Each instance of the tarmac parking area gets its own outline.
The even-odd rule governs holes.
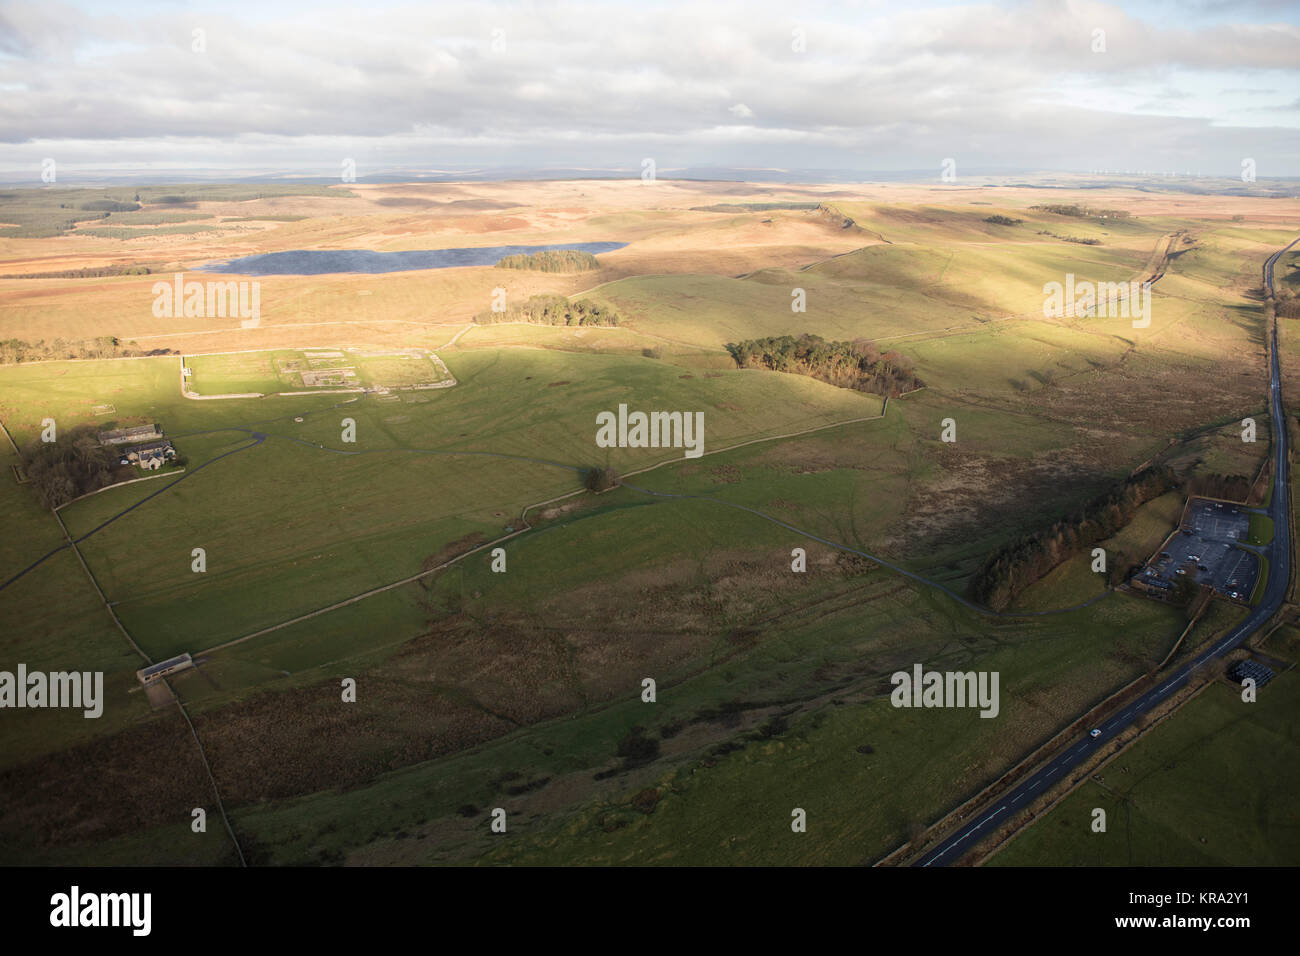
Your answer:
[[[1235,600],[1247,600],[1252,592],[1260,565],[1258,555],[1237,545],[1247,537],[1251,512],[1233,504],[1193,498],[1186,509],[1182,526],[1165,542],[1160,553],[1136,576],[1137,580],[1158,591],[1171,592],[1180,577],[1189,577],[1198,584],[1208,585],[1217,592]]]

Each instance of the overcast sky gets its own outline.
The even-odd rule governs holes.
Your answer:
[[[667,4],[639,2],[395,3],[167,2],[0,2],[0,171],[39,174],[43,158],[56,159],[61,183],[89,170],[252,169],[337,176],[345,159],[354,159],[358,178],[392,167],[613,167],[639,172],[643,158],[653,157],[660,171],[700,165],[810,169],[937,170],[948,156],[962,169],[1191,171],[1237,177],[1244,158],[1254,159],[1259,177],[1300,175],[1300,2],[1237,0],[1113,4],[1063,0],[975,3],[898,0],[822,4],[772,0]]]

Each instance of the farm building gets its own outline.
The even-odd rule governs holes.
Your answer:
[[[146,686],[171,674],[192,667],[193,663],[191,655],[187,652],[175,657],[151,665],[136,672],[141,684]]]
[[[105,445],[114,445],[148,441],[162,438],[162,430],[155,424],[151,424],[111,430],[98,433],[98,441]]]
[[[171,442],[165,439],[131,447],[124,451],[120,460],[119,464],[135,464],[145,470],[159,470],[165,462],[174,459],[177,453]]]

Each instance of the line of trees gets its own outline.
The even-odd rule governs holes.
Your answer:
[[[726,344],[727,348],[739,368],[758,368],[806,375],[836,386],[894,397],[922,386],[908,358],[893,350],[882,353],[874,343],[861,338],[850,341],[828,341],[819,336],[805,333],[797,337],[791,336],[770,337]]]
[[[2,277],[14,279],[73,278],[93,278],[123,275],[146,275],[151,274],[151,267],[143,265],[111,265],[105,266],[22,274],[12,274]]]
[[[1041,204],[1032,206],[1031,210],[1046,212],[1059,215],[1081,218],[1097,217],[1102,218],[1129,218],[1130,213],[1126,210],[1089,207],[1085,205],[1075,204]]]
[[[0,340],[0,365],[45,360],[84,359],[97,359],[178,354],[167,348],[145,350],[122,344],[117,337],[106,336],[90,340],[72,341],[57,338],[47,342],[43,340],[29,342],[15,338]]]
[[[986,223],[1009,226],[1014,226],[1023,223],[1023,219],[1014,218],[996,214],[982,219]]]
[[[474,316],[474,322],[481,325],[517,322],[556,326],[619,326],[620,318],[614,310],[586,300],[571,302],[562,295],[540,295],[531,297],[523,303],[509,306],[502,312],[485,311]]]
[[[600,265],[596,257],[588,252],[577,250],[545,250],[532,254],[519,254],[507,255],[496,263],[496,267],[501,268],[532,270],[547,272],[563,272],[586,271],[598,269]]]
[[[1024,535],[993,551],[971,578],[969,592],[972,599],[998,612],[1007,608],[1018,594],[1067,559],[1111,537],[1130,522],[1141,505],[1179,486],[1179,478],[1172,468],[1163,465],[1149,467],[1117,484],[1110,490],[1089,502],[1079,511],[1064,517],[1047,528]]]
[[[1101,245],[1101,240],[1094,238],[1075,237],[1057,234],[1046,230],[1040,230],[1037,234],[1050,236],[1059,240],[1074,243],[1089,245]]]
[[[113,483],[113,472],[118,468],[119,452],[99,444],[95,426],[83,425],[65,431],[57,441],[48,443],[37,440],[26,445],[21,452],[22,467],[43,506],[52,509],[68,502],[79,496]]]
[[[1194,475],[1187,483],[1187,494],[1243,502],[1247,499],[1253,483],[1250,477],[1242,475],[1226,475],[1218,473],[1207,473]]]

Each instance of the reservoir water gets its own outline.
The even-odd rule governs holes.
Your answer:
[[[552,245],[477,247],[390,252],[363,250],[296,250],[261,254],[206,264],[199,271],[261,276],[274,275],[315,275],[335,273],[362,273],[373,274],[455,267],[493,265],[506,255],[533,253],[546,250],[580,250],[594,255],[623,248],[628,243],[614,242],[589,242]]]

